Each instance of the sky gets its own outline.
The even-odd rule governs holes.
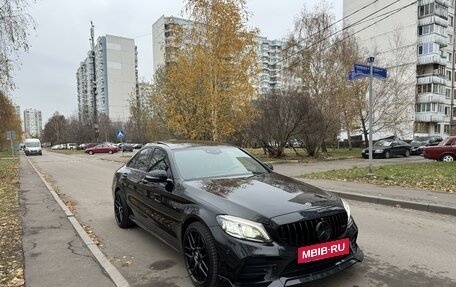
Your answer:
[[[28,53],[23,53],[20,57],[22,64],[20,68],[15,70],[15,79],[16,89],[11,93],[14,104],[19,105],[22,113],[25,109],[34,108],[42,111],[43,121],[43,128],[49,118],[57,111],[66,117],[77,116],[77,101],[76,72],[81,61],[85,59],[90,48],[90,21],[93,21],[95,28],[95,38],[108,34],[129,38],[133,38],[138,49],[138,66],[139,80],[151,81],[153,68],[152,45],[152,25],[161,15],[183,17],[182,11],[185,4],[183,0],[39,0],[31,4],[27,11],[34,19],[36,23],[36,29],[31,31],[29,37],[31,47]],[[310,9],[321,0],[247,0],[247,7],[251,14],[248,26],[260,28],[260,35],[265,36],[270,39],[282,39],[292,31],[294,19],[304,7]],[[342,0],[327,0],[332,7],[332,12],[338,21],[342,16]]]

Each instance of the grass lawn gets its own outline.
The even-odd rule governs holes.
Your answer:
[[[23,270],[22,235],[22,224],[19,203],[19,159],[16,152],[14,159],[9,152],[0,152],[0,286],[24,286]]]
[[[278,158],[270,158],[267,154],[265,155],[262,148],[249,148],[244,149],[262,161],[269,162],[273,163],[278,161],[289,160],[309,162],[312,162],[320,160],[326,160],[348,158],[352,158],[361,157],[362,148],[354,148],[350,150],[344,148],[336,149],[329,149],[327,153],[320,153],[319,157],[317,158],[308,157],[305,150],[300,148],[296,149],[297,153],[291,148],[286,148],[284,152],[286,156]]]
[[[395,165],[387,165],[373,168],[373,175],[368,175],[368,168],[359,168],[340,170],[335,170],[327,172],[315,173],[305,175],[305,178],[338,180],[351,182],[368,183],[386,186],[397,186],[447,192],[451,193],[456,192],[456,163],[430,162],[424,163],[419,163]]]

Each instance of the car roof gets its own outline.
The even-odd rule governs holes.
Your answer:
[[[169,140],[165,141],[160,141],[152,143],[148,143],[147,146],[165,146],[171,150],[182,149],[197,147],[210,146],[219,146],[232,147],[232,145],[224,143],[211,141],[185,140]]]

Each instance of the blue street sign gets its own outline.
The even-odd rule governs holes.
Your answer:
[[[370,76],[370,66],[359,64],[354,64],[354,72],[357,74],[363,74],[368,76],[369,74]]]
[[[358,74],[353,71],[350,71],[348,74],[348,79],[351,80],[355,80],[360,78],[364,78],[368,76],[364,74]]]
[[[382,68],[377,67],[373,67],[373,75],[374,77],[383,78],[387,78],[387,70]]]
[[[368,76],[370,75],[370,66],[366,65],[358,64],[354,64],[354,73],[358,74],[362,74]],[[387,78],[387,70],[383,68],[377,67],[373,67],[373,76],[379,78]]]
[[[121,139],[125,137],[125,133],[124,130],[117,130],[116,133],[117,138]]]

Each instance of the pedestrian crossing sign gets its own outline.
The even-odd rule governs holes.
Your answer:
[[[125,137],[125,133],[124,130],[117,130],[116,132],[117,138],[121,139],[119,138],[123,138]]]

